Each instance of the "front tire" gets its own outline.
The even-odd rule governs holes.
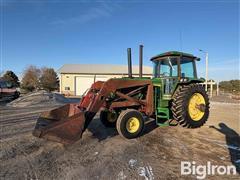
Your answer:
[[[103,111],[101,111],[100,115],[100,119],[102,123],[105,127],[115,127],[116,125],[116,123],[118,116],[117,112]]]
[[[136,110],[132,109],[127,109],[129,110],[122,111],[117,120],[117,121],[116,125],[118,133],[123,137],[128,139],[132,139],[137,137],[142,133],[144,126],[144,119],[142,113]]]
[[[200,127],[207,121],[209,114],[209,100],[208,96],[205,91],[203,86],[199,84],[191,84],[189,85],[184,85],[179,87],[174,94],[173,99],[172,105],[171,109],[173,114],[173,118],[179,122],[182,126],[190,128],[196,128]]]

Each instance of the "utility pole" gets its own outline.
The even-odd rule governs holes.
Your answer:
[[[206,70],[205,74],[206,72],[205,77],[206,81],[205,84],[206,82],[205,87],[205,91],[207,91],[208,79],[208,52],[205,52],[206,56]]]
[[[206,62],[204,63],[206,63],[205,72],[205,91],[207,91],[208,83],[208,52],[201,49],[198,50],[202,52],[206,55],[205,56],[206,60],[205,58]]]

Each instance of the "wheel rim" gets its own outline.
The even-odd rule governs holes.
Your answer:
[[[198,121],[204,116],[205,112],[205,107],[206,103],[204,98],[202,94],[198,93],[194,93],[191,97],[189,101],[188,110],[188,112],[192,120],[197,121]]]
[[[128,132],[133,133],[137,132],[140,126],[140,120],[139,122],[138,118],[134,117],[130,117],[132,118],[128,119],[126,126]]]
[[[116,113],[108,112],[107,117],[108,121],[112,123],[116,121],[117,117],[117,114]]]

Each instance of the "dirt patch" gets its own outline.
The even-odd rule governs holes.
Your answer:
[[[222,95],[214,96],[211,98],[211,101],[216,102],[227,103],[231,103],[240,104],[240,101],[239,96],[230,94],[220,94]]]
[[[7,104],[7,106],[14,107],[26,107],[36,105],[44,105],[44,106],[48,105],[69,103],[70,102],[69,99],[66,98],[60,94],[54,93],[49,93],[45,91],[38,91],[40,92],[29,93],[20,97],[17,99]]]
[[[187,129],[180,127],[156,127],[154,121],[149,121],[146,125],[145,132],[141,137],[131,140],[127,140],[120,137],[115,129],[110,128],[106,128],[100,123],[98,114],[94,119],[80,141],[70,146],[64,146],[58,143],[47,141],[33,137],[31,133],[40,112],[54,108],[57,105],[23,107],[1,107],[1,137],[0,141],[1,145],[0,154],[0,179],[149,179],[196,179],[195,175],[181,176],[180,171],[180,165],[181,161],[194,161],[198,164],[205,165],[210,160],[212,164],[219,165],[232,165],[237,159],[240,151],[239,105],[232,105],[215,103],[211,103],[211,107],[210,118],[206,125],[198,129]],[[239,175],[223,176],[208,176],[207,179],[239,179]],[[223,123],[226,127],[221,129],[218,123]],[[233,146],[239,148],[234,150]]]

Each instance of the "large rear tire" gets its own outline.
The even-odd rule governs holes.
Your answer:
[[[127,109],[129,110],[122,111],[117,120],[116,126],[117,128],[118,133],[123,137],[129,139],[135,138],[139,136],[142,132],[144,127],[144,119],[142,113],[136,110],[132,109]]]
[[[200,127],[207,121],[209,114],[209,100],[208,96],[205,91],[203,86],[199,84],[192,84],[188,85],[185,85],[178,87],[174,94],[173,99],[171,110],[173,114],[173,118],[179,122],[182,126],[190,128],[196,128]]]

